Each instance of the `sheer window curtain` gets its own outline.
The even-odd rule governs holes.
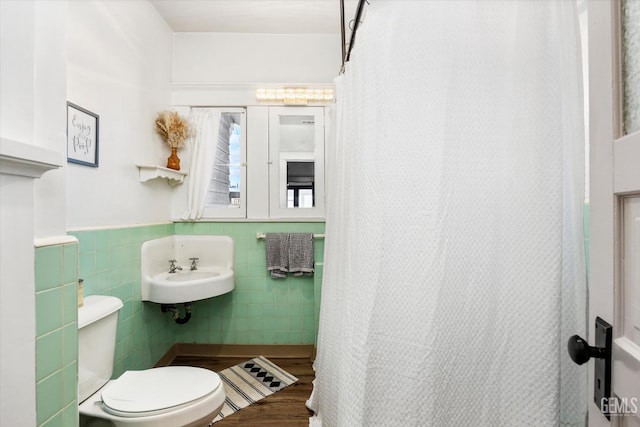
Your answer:
[[[307,404],[316,412],[310,424],[329,426],[585,426],[587,371],[569,363],[565,342],[571,334],[586,332],[586,289],[582,223],[584,149],[579,32],[574,1],[424,1],[378,0],[371,2],[347,71],[337,79],[336,142],[327,149],[333,172],[328,175],[325,259],[314,392]]]
[[[194,132],[192,139],[192,152],[189,181],[187,207],[181,219],[194,220],[202,218],[204,211],[204,206],[213,171],[213,167],[219,134],[221,112],[215,110],[204,108],[192,108],[189,117],[189,121]]]

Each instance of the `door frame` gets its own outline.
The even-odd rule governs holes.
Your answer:
[[[633,380],[620,378],[621,369],[616,370],[616,359],[625,351],[615,339],[623,335],[620,313],[615,306],[623,301],[621,252],[623,247],[621,239],[622,213],[622,196],[626,194],[638,194],[640,187],[640,173],[630,179],[629,171],[634,171],[632,163],[637,153],[637,141],[634,148],[626,143],[630,140],[639,140],[640,131],[624,138],[622,128],[622,94],[620,32],[621,1],[616,0],[588,2],[589,82],[590,195],[589,308],[588,324],[589,328],[589,342],[594,342],[594,326],[596,315],[613,325],[614,333],[612,384],[612,393],[616,390],[616,381],[628,383]],[[594,391],[594,372],[589,367],[589,425],[593,427],[621,426],[625,417],[611,416],[611,423],[603,416],[593,401]],[[625,369],[625,376],[630,372],[635,376],[640,370]]]

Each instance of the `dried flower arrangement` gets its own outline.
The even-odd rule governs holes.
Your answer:
[[[162,136],[171,148],[181,148],[185,141],[190,135],[191,131],[187,120],[174,111],[165,111],[158,114],[156,121],[156,131]]]

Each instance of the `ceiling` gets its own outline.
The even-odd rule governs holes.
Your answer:
[[[340,34],[340,0],[149,0],[174,32],[217,32],[240,33],[312,34]],[[354,18],[357,0],[345,0],[345,24],[349,38],[348,23]]]

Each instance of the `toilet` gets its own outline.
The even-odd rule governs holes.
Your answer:
[[[124,304],[116,297],[92,295],[85,297],[83,306],[78,309],[78,396],[81,427],[115,426],[154,427],[179,426],[186,427],[207,426],[220,411],[226,396],[219,375],[207,369],[195,367],[172,366],[125,372],[118,379],[112,380],[118,313]]]

